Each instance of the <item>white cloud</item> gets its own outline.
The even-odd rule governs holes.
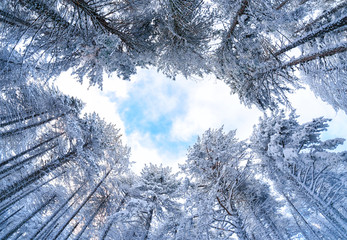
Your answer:
[[[188,88],[186,89],[189,93],[184,105],[186,109],[186,114],[183,116],[177,116],[172,127],[171,136],[184,141],[189,139],[193,136],[202,134],[206,130],[210,128],[220,128],[223,124],[226,131],[236,129],[238,137],[243,139],[248,137],[252,130],[253,125],[257,122],[261,113],[257,108],[249,109],[239,103],[239,99],[235,95],[231,96],[229,87],[221,81],[204,80],[206,81],[192,82],[186,85]],[[182,86],[184,83],[180,82]]]
[[[179,170],[178,163],[182,164],[185,159],[185,153],[179,153],[173,154],[169,152],[165,151],[160,151],[158,147],[153,141],[153,136],[147,134],[143,134],[137,131],[135,131],[127,137],[129,146],[131,146],[131,161],[134,163],[132,168],[134,172],[139,173],[146,163],[147,164],[151,163],[154,164],[168,166],[172,168],[175,173]]]
[[[54,83],[60,90],[66,94],[77,97],[83,101],[86,105],[83,111],[87,113],[95,112],[97,113],[108,122],[116,124],[117,127],[121,129],[121,132],[124,136],[124,124],[119,115],[117,103],[113,102],[106,94],[114,94],[118,96],[125,97],[127,96],[127,90],[120,79],[111,80],[107,78],[104,84],[104,91],[102,91],[96,87],[91,87],[90,88],[86,80],[83,84],[78,83],[71,75],[70,71],[63,73]]]
[[[139,172],[145,164],[152,163],[161,164],[172,167],[175,172],[179,169],[177,163],[184,163],[186,151],[181,150],[177,153],[177,148],[166,146],[158,146],[158,142],[163,141],[173,142],[173,144],[187,143],[195,140],[195,136],[200,135],[209,128],[218,128],[224,125],[225,131],[236,129],[238,138],[243,139],[248,138],[262,113],[257,108],[249,109],[240,104],[237,96],[231,96],[229,88],[223,82],[212,79],[194,81],[178,78],[175,82],[158,73],[153,69],[149,70],[139,70],[137,75],[133,77],[131,82],[121,80],[117,78],[105,78],[102,92],[95,87],[88,88],[88,84],[81,85],[71,78],[69,73],[63,74],[56,83],[63,92],[77,97],[86,103],[85,112],[96,112],[107,121],[115,123],[120,128],[124,137],[123,141],[132,148],[131,161],[137,162],[133,165],[134,172]],[[311,92],[306,90],[300,90],[290,97],[293,107],[297,109],[301,122],[306,122],[321,116],[333,118],[328,132],[323,138],[342,137],[347,137],[347,116],[341,112],[336,113],[330,106],[315,98]],[[144,111],[143,119],[135,119],[132,131],[126,135],[125,128],[129,123],[126,119],[122,119],[119,112],[124,110],[122,104],[131,102],[137,104],[136,107]],[[145,131],[135,124],[141,121],[151,121],[155,123],[163,116],[172,120],[172,129],[166,129],[165,134]],[[158,128],[162,127],[158,121]],[[346,143],[344,149],[346,150]]]

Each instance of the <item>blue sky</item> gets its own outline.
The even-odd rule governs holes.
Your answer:
[[[74,80],[69,73],[63,74],[56,83],[61,90],[67,94],[79,97],[86,103],[85,112],[95,111],[108,121],[116,124],[122,131],[123,139],[132,149],[131,161],[137,162],[133,165],[134,172],[139,172],[145,163],[154,163],[168,165],[177,170],[178,163],[184,163],[187,148],[195,142],[197,137],[209,128],[218,128],[224,126],[225,131],[236,129],[238,138],[243,139],[247,138],[251,133],[254,125],[262,114],[259,110],[247,108],[240,104],[237,96],[231,96],[229,88],[225,84],[210,77],[204,80],[200,79],[193,79],[187,80],[179,77],[174,81],[167,78],[153,69],[140,69],[137,75],[133,76],[131,81],[124,81],[114,77],[106,79],[102,91],[94,87],[88,88],[87,84],[81,85]],[[336,112],[329,106],[316,98],[309,90],[300,90],[289,98],[300,116],[300,122],[309,121],[316,117],[324,116],[333,119],[328,132],[324,133],[323,138],[347,137],[347,115],[340,111]],[[346,144],[339,150],[347,150]]]

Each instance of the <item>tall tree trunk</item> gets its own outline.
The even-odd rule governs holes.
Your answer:
[[[22,168],[23,167],[22,165],[48,152],[58,146],[58,144],[56,144],[52,146],[39,152],[34,155],[27,158],[15,164],[0,171],[0,175],[2,175],[14,169]]]
[[[323,239],[317,235],[317,234],[308,223],[306,220],[298,210],[289,198],[287,194],[285,194],[282,190],[282,193],[281,193],[285,198],[290,207],[291,207],[293,215],[295,219],[296,222],[298,217],[298,220],[299,218],[301,222],[304,223],[306,231],[307,229],[310,234],[307,236],[310,236],[309,239]],[[306,235],[308,234],[306,233],[302,232]]]
[[[55,179],[61,175],[63,174],[58,174],[60,175],[55,176],[52,178],[43,183],[38,186],[35,187],[35,188],[28,191],[16,197],[10,201],[6,204],[2,205],[0,209],[0,216],[2,215],[9,210],[11,206],[12,206],[20,200],[27,196],[28,195],[41,188],[41,187]]]
[[[143,240],[147,240],[149,235],[149,232],[151,225],[153,217],[154,210],[155,209],[151,208],[146,219],[145,226],[145,231],[144,235]]]
[[[80,223],[81,222],[77,222],[69,232],[65,238],[64,240],[68,240],[73,232],[77,227]]]
[[[11,120],[8,121],[0,124],[0,128],[15,124],[21,122],[31,119],[41,116],[49,112],[47,111],[39,113],[35,113],[31,115],[21,117],[17,119]]]
[[[43,209],[49,204],[56,198],[56,195],[53,195],[52,197],[45,202],[37,209],[34,212],[24,219],[12,229],[3,237],[3,239],[7,239],[13,235],[14,233],[26,223],[39,212]]]
[[[52,172],[59,167],[60,167],[71,160],[75,155],[76,157],[77,151],[75,150],[57,159],[56,159],[30,174],[24,178],[14,183],[10,186],[0,192],[0,202],[1,202],[7,199],[31,184]]]
[[[239,21],[238,20],[241,15],[243,15],[249,3],[248,0],[242,0],[241,5],[233,19],[229,29],[228,32],[226,39],[229,39],[232,35]]]
[[[3,138],[15,135],[21,132],[32,128],[37,127],[46,123],[50,122],[66,115],[65,113],[64,113],[57,116],[51,117],[45,120],[35,123],[25,126],[14,129],[9,130],[5,132],[1,132],[0,134],[0,138]]]
[[[49,223],[53,220],[56,215],[65,207],[68,203],[77,193],[83,186],[82,184],[80,187],[76,189],[66,201],[62,204],[60,206],[50,217],[50,218],[46,220],[44,224],[42,224],[41,228],[38,229],[35,233],[30,239],[33,240],[48,224]]]
[[[43,2],[39,0],[19,0],[19,2],[20,4],[33,10],[39,15],[41,15],[43,14],[48,17],[52,20],[57,24],[61,25],[64,28],[68,28],[70,27],[70,23],[67,21],[56,12],[53,10]]]
[[[3,16],[5,19],[6,20],[10,23],[12,23],[18,26],[30,27],[32,25],[26,21],[19,18],[9,13],[2,10],[0,10],[0,16]]]
[[[55,139],[56,139],[66,133],[61,133],[44,141],[26,150],[21,152],[21,153],[14,155],[16,156],[11,157],[4,161],[0,163],[0,167],[1,167],[13,161],[34,150],[38,148]]]
[[[274,56],[277,56],[286,52],[298,46],[316,38],[324,35],[327,33],[337,29],[347,24],[347,17],[346,15],[339,18],[334,21],[323,26],[314,31],[312,31],[306,35],[300,38],[283,48],[274,53]]]
[[[306,25],[295,31],[295,33],[306,30],[311,27],[316,23],[325,18],[326,18],[335,13],[341,9],[346,8],[347,6],[347,1],[345,1],[330,10],[325,12],[308,23]]]
[[[113,218],[107,225],[103,234],[101,238],[99,239],[104,240],[105,240],[109,231],[110,231],[112,224],[113,226],[114,220]],[[119,212],[121,208],[122,208],[125,203],[126,199],[128,195],[129,194],[125,194],[118,206],[114,213],[115,213]]]
[[[72,220],[80,211],[84,206],[90,199],[94,194],[103,182],[108,176],[112,170],[112,169],[107,172],[107,173],[94,188],[86,198],[80,205],[73,213],[60,229],[54,236],[54,237],[50,238],[53,240],[56,240],[59,236],[70,223]]]
[[[107,200],[103,200],[99,205],[97,209],[95,210],[93,214],[89,219],[85,225],[83,227],[75,239],[76,240],[80,239],[80,238],[83,234],[84,232],[94,219],[95,217],[103,206],[105,205]]]
[[[12,213],[7,217],[3,220],[1,221],[0,222],[0,229],[5,222],[6,222],[12,217],[16,214],[23,209],[24,206],[21,207]]]

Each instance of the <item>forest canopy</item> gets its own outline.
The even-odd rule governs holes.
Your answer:
[[[347,225],[347,153],[334,150],[345,141],[341,138],[322,140],[321,135],[328,127],[329,119],[321,117],[300,124],[294,110],[287,113],[282,108],[291,107],[288,94],[307,86],[320,98],[337,110],[347,111],[347,1],[342,0],[46,0],[2,0],[0,6],[0,239],[7,239],[229,239],[346,239]],[[147,164],[138,176],[129,169],[130,148],[122,142],[120,131],[115,125],[106,122],[95,113],[81,115],[84,105],[78,98],[65,95],[50,83],[69,69],[78,81],[102,88],[105,74],[115,74],[127,81],[141,68],[153,67],[174,80],[177,75],[187,78],[212,76],[230,87],[231,94],[236,94],[244,105],[259,108],[264,114],[248,140],[238,140],[234,131],[224,132],[223,128],[206,130],[187,151],[185,163],[180,166],[180,176],[164,165]]]

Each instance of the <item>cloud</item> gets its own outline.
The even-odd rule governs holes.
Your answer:
[[[323,117],[332,119],[329,124],[327,131],[323,132],[321,138],[325,140],[339,137],[347,139],[347,117],[346,113],[340,110],[336,112],[331,106],[315,96],[310,90],[306,89],[300,89],[290,96],[290,100],[293,106],[296,110],[296,113],[300,116],[298,120],[302,123],[310,121],[314,118]],[[339,151],[347,151],[347,141],[344,145],[340,146],[335,150]]]
[[[96,87],[91,87],[90,88],[86,80],[82,85],[78,82],[71,76],[71,72],[67,71],[60,75],[58,79],[54,83],[61,91],[68,95],[74,96],[82,100],[86,104],[84,110],[83,108],[83,113],[88,113],[95,112],[97,113],[108,122],[116,124],[117,127],[121,129],[121,132],[124,136],[124,124],[118,112],[119,112],[117,103],[112,101],[108,95],[109,94],[115,94],[121,97],[126,97],[127,93],[127,89],[124,86],[123,81],[119,79],[112,80],[107,78],[104,83],[104,91],[102,91]]]
[[[167,78],[153,69],[139,69],[138,74],[132,77],[131,81],[124,81],[117,78],[106,78],[103,85],[103,92],[93,86],[88,89],[88,84],[79,85],[68,73],[63,74],[56,83],[63,92],[77,97],[86,103],[85,112],[96,112],[107,121],[114,123],[120,128],[123,135],[123,141],[132,148],[131,161],[137,162],[132,167],[135,172],[139,172],[145,164],[151,163],[169,165],[177,172],[178,168],[177,163],[184,163],[188,146],[193,145],[197,136],[210,128],[220,128],[223,124],[226,131],[237,129],[237,137],[241,139],[248,138],[262,113],[256,108],[250,109],[240,104],[237,96],[231,95],[229,87],[225,84],[212,78],[187,80],[179,77],[174,81]],[[323,139],[347,136],[346,114],[340,111],[336,113],[330,106],[318,99],[308,90],[300,90],[290,96],[290,100],[300,116],[299,121],[304,122],[310,121],[314,118],[322,116],[334,119],[330,124],[329,131],[323,134]],[[347,150],[347,143],[338,150]]]
[[[183,141],[187,141],[197,135],[201,135],[206,130],[210,128],[220,128],[223,124],[226,131],[237,129],[237,136],[243,139],[248,137],[252,130],[253,125],[257,123],[258,119],[261,115],[261,113],[257,108],[249,109],[239,103],[239,99],[235,95],[231,96],[229,87],[221,81],[214,81],[210,80],[202,80],[198,82],[190,82],[187,87],[186,91],[189,92],[188,97],[183,105],[185,109],[185,114],[180,116],[176,116],[173,125],[171,132],[172,137]]]

